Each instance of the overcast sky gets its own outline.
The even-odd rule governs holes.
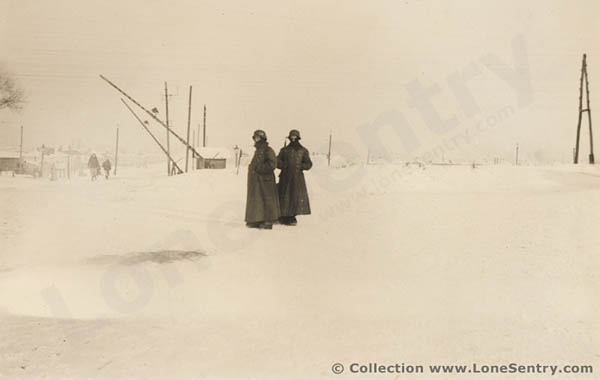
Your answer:
[[[197,129],[204,103],[208,109],[208,145],[217,146],[249,145],[253,129],[265,129],[273,146],[279,147],[290,128],[300,129],[307,148],[324,152],[329,132],[333,131],[335,146],[362,154],[377,147],[406,156],[428,155],[445,150],[446,158],[510,157],[517,141],[528,155],[568,160],[574,147],[581,55],[588,52],[592,109],[600,96],[600,57],[598,16],[600,5],[597,1],[486,1],[476,0],[446,1],[415,0],[401,1],[297,1],[277,0],[249,1],[56,0],[50,1],[0,0],[0,65],[14,74],[27,94],[28,102],[21,112],[0,111],[1,146],[18,145],[19,125],[25,126],[26,146],[67,145],[79,139],[90,148],[112,147],[116,126],[120,128],[122,148],[133,151],[158,149],[120,102],[120,95],[98,77],[102,73],[149,108],[157,107],[164,118],[163,82],[168,81],[171,98],[171,119],[176,131],[184,136],[187,114],[188,85],[193,85],[192,125]],[[164,131],[154,122],[151,129],[164,139]],[[583,155],[589,153],[587,134],[583,135]],[[375,129],[376,120],[382,121],[383,128]],[[372,133],[375,138],[365,138],[364,133]]]

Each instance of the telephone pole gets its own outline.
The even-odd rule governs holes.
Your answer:
[[[187,139],[186,154],[185,171],[187,174],[188,170],[189,154],[190,148],[189,143],[190,145],[190,135],[191,117],[191,113],[192,91],[192,87],[190,84],[189,91],[189,96],[188,111],[187,132]]]
[[[194,170],[196,169],[196,165],[197,159],[196,161],[196,156],[193,152],[192,155],[192,170]],[[196,131],[194,130],[192,131],[193,135],[193,144],[194,151],[197,147],[196,142]]]
[[[330,132],[329,136],[329,140],[328,153],[327,158],[328,162],[328,166],[330,166],[331,158],[331,153],[332,137],[332,133]]]
[[[116,139],[115,156],[114,175],[115,177],[117,174],[118,154],[119,142],[119,129],[117,126],[116,133]]]
[[[170,157],[170,136],[169,129],[170,131],[169,116],[169,102],[168,100],[169,96],[167,86],[167,82],[164,82],[165,91],[165,95],[166,119],[166,124],[167,128],[166,135],[166,147],[167,153]],[[171,160],[167,160],[167,171],[169,177],[171,174]]]
[[[67,165],[67,178],[70,179],[71,173],[71,145],[68,146]]]
[[[590,146],[589,163],[594,164],[595,160],[593,150],[593,139],[592,124],[589,94],[589,88],[586,57],[586,54],[583,54],[580,82],[579,107],[578,118],[576,142],[574,157],[574,163],[577,164],[579,156],[579,147],[581,127],[583,113],[587,113],[589,130]],[[586,108],[583,108],[583,94],[584,78],[585,80]]]
[[[206,147],[206,105],[204,105],[203,111],[204,109],[203,122],[203,147]]]
[[[21,126],[20,131],[20,152],[19,157],[21,161],[23,157],[23,126]]]

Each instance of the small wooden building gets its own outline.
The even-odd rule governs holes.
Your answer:
[[[22,170],[23,164],[23,160],[18,157],[18,154],[16,157],[11,155],[4,155],[0,157],[0,174],[5,171],[7,172],[11,172],[14,174],[19,174]]]
[[[226,167],[227,159],[230,157],[231,153],[228,149],[224,148],[204,147],[196,149],[201,156],[196,158],[196,169],[225,169]]]
[[[30,162],[25,158],[20,158],[18,153],[6,152],[0,152],[0,176],[4,172],[11,172],[12,175],[19,174],[31,175],[36,177],[41,175],[39,165]]]

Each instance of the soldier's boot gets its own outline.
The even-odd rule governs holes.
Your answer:
[[[285,216],[280,218],[280,223],[284,225],[290,226],[294,226],[298,223],[297,222],[296,218],[292,216],[293,217],[287,216]]]
[[[270,230],[272,229],[272,223],[270,222],[264,222],[259,225],[259,229],[263,229]]]

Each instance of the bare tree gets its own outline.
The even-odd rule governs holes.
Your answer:
[[[0,110],[6,108],[16,110],[21,109],[25,102],[25,95],[22,89],[18,87],[13,78],[10,74],[3,70],[0,70]]]

